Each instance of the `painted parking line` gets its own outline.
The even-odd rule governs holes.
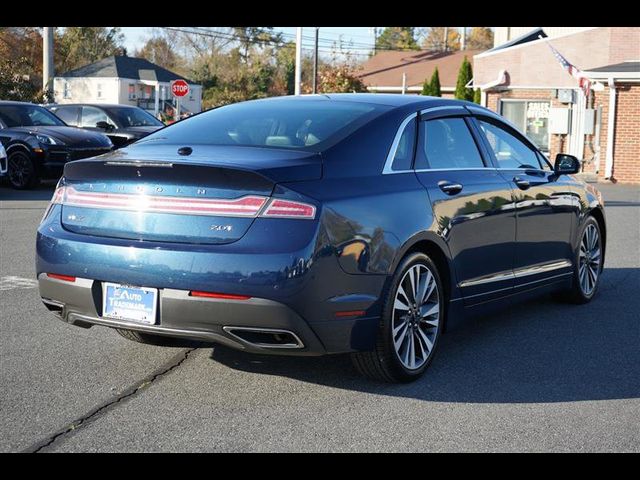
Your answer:
[[[20,277],[16,276],[5,276],[0,278],[0,291],[4,291],[16,289],[27,289],[36,288],[38,284],[37,280],[33,279]]]

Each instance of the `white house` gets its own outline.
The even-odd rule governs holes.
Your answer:
[[[54,78],[54,101],[59,104],[70,103],[97,103],[131,105],[138,106],[155,115],[169,103],[175,105],[175,100],[170,91],[170,81],[182,78],[189,83],[190,93],[180,99],[180,112],[199,113],[202,108],[202,86],[197,84],[145,59],[126,56],[111,56],[94,63],[70,71]]]

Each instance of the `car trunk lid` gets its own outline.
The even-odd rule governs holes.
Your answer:
[[[236,241],[244,235],[257,216],[266,206],[278,179],[308,179],[322,174],[319,158],[309,159],[309,154],[279,157],[264,148],[232,152],[228,147],[221,150],[208,148],[198,154],[187,157],[163,154],[153,147],[155,154],[140,148],[135,156],[130,152],[119,152],[97,159],[68,163],[64,173],[64,197],[62,211],[62,224],[65,229],[77,233],[96,236],[150,241],[204,244],[222,244]]]

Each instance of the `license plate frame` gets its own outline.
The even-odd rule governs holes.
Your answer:
[[[158,289],[154,288],[113,283],[107,282],[103,282],[103,303],[102,314],[103,318],[126,321],[146,325],[156,325],[158,297]]]

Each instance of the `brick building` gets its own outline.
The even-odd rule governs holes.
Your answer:
[[[592,179],[607,179],[624,183],[640,183],[640,27],[599,27],[581,29],[574,32],[500,46],[474,56],[474,87],[482,89],[482,104],[505,116],[523,130],[553,160],[557,153],[569,153],[583,160],[583,173]],[[546,42],[551,43],[564,57],[581,70],[593,81],[588,100],[577,86],[577,81],[568,74],[553,55]]]

